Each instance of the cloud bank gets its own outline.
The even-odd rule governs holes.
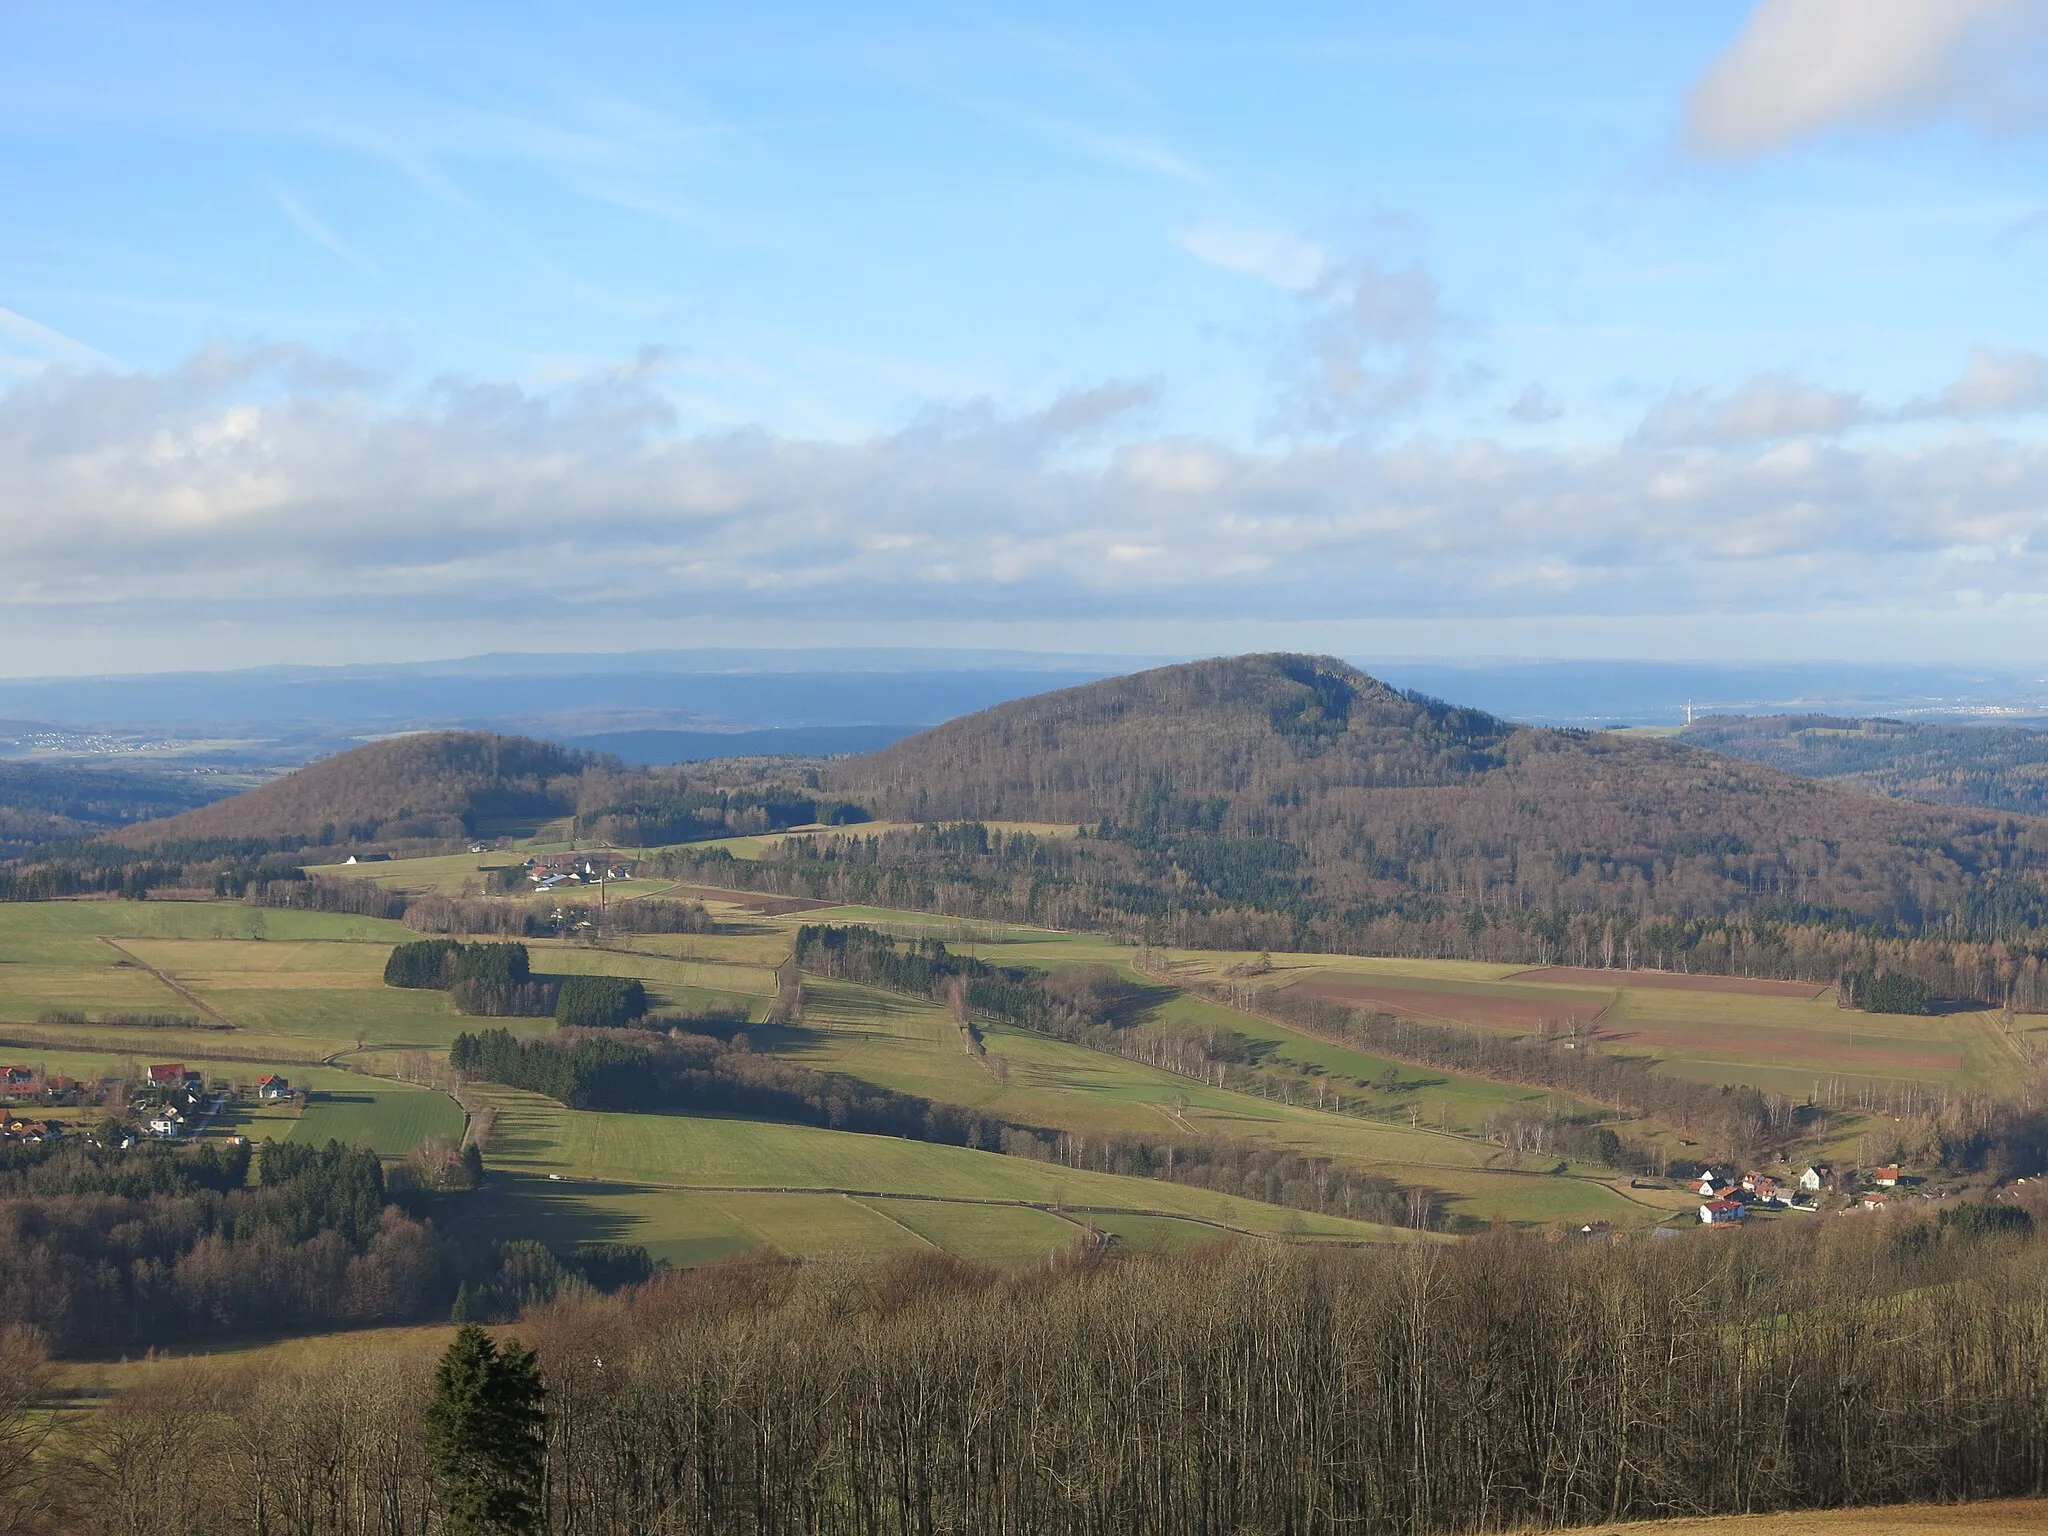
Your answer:
[[[1132,430],[1146,389],[1097,389],[1018,415],[977,406],[931,411],[898,431],[851,443],[802,440],[758,431],[680,434],[650,360],[544,392],[496,383],[446,383],[394,404],[342,364],[284,348],[247,356],[210,352],[161,375],[51,371],[0,399],[0,599],[59,626],[119,612],[186,621],[224,614],[304,625],[341,612],[402,611],[413,620],[543,611],[889,620],[902,618],[1499,616],[1726,612],[1871,601],[2032,603],[2047,586],[2048,448],[2021,439],[1860,448],[1821,435],[1858,407],[1852,398],[1767,379],[1727,399],[1674,398],[1628,441],[1598,448],[1521,450],[1491,440],[1382,442],[1359,436],[1264,451]],[[1957,411],[2042,385],[2009,354],[1982,354],[1951,390]]]

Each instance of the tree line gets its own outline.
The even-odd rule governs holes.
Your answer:
[[[1243,1244],[1184,1257],[1093,1251],[1002,1273],[927,1254],[859,1268],[750,1259],[660,1277],[612,1298],[577,1297],[530,1309],[517,1327],[538,1379],[506,1397],[544,1409],[539,1463],[474,1461],[471,1488],[528,1489],[535,1523],[564,1536],[631,1530],[675,1536],[895,1536],[903,1532],[1000,1531],[1016,1536],[1223,1536],[1384,1531],[1406,1536],[2048,1493],[2048,1249],[2024,1226],[1875,1217],[1703,1235],[1685,1242],[1554,1245],[1502,1233],[1459,1245],[1339,1252]],[[446,1367],[411,1346],[363,1347],[329,1362],[194,1365],[155,1376],[91,1415],[0,1498],[80,1536],[148,1529],[170,1492],[220,1532],[394,1536],[431,1530],[449,1489]]]
[[[665,876],[734,889],[1120,935],[1135,944],[1228,950],[1343,953],[1740,975],[1835,984],[1846,976],[1913,978],[1935,996],[2035,1012],[2048,1008],[2048,899],[2030,879],[1996,877],[1902,904],[1882,919],[1796,902],[1762,898],[1750,910],[1658,913],[1655,905],[1612,892],[1585,907],[1535,900],[1520,887],[1461,897],[1456,889],[1424,889],[1339,904],[1300,892],[1300,901],[1274,894],[1309,878],[1269,840],[1228,840],[1189,860],[1194,876],[1170,858],[1148,865],[1114,827],[1067,839],[959,824],[929,825],[848,839],[791,838],[747,861],[716,848],[666,849],[649,863]],[[1191,833],[1167,839],[1182,852],[1205,841]]]

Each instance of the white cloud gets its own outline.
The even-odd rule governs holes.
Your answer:
[[[1319,243],[1277,230],[1232,225],[1198,224],[1179,233],[1175,238],[1181,248],[1201,260],[1231,272],[1251,276],[1290,291],[1303,292],[1314,286],[1329,260],[1327,249]]]
[[[1974,348],[1961,374],[1941,391],[1894,408],[1876,408],[1857,393],[1827,389],[1780,374],[1758,375],[1727,394],[1717,395],[1702,391],[1674,391],[1652,407],[1634,434],[1633,442],[1651,447],[1764,445],[1792,440],[1835,437],[1855,427],[1918,421],[1961,421],[2028,414],[2048,409],[2048,359],[2025,349]]]
[[[2019,601],[2048,587],[2048,447],[2009,439],[1858,449],[1813,433],[1759,448],[1735,435],[1743,394],[1699,407],[1708,427],[1681,448],[1640,438],[1604,447],[1513,449],[1485,439],[1378,444],[1361,436],[1255,452],[1202,438],[1145,436],[1120,415],[1147,392],[1105,389],[1015,415],[980,406],[930,412],[901,430],[851,444],[799,440],[755,430],[683,435],[643,364],[535,392],[504,384],[444,385],[418,398],[383,401],[346,371],[299,351],[204,355],[168,374],[48,373],[0,398],[0,601],[53,633],[132,613],[195,626],[234,619],[292,634],[382,614],[414,626],[512,613],[815,620],[1321,617],[1697,613],[1789,603],[1849,606],[1907,588],[1940,602],[1945,584]],[[1071,451],[1114,421],[1121,440],[1106,456]],[[1957,549],[1998,549],[1996,562],[1935,558]]]
[[[374,277],[382,277],[377,268],[331,229],[293,195],[271,188],[271,195],[288,221],[305,236],[363,274]]]
[[[1397,260],[1371,249],[1360,253],[1330,258],[1303,296],[1305,317],[1283,356],[1282,424],[1293,429],[1324,430],[1347,428],[1387,416],[1419,401],[1436,382],[1439,340],[1447,322],[1432,276],[1418,260]]]
[[[2048,407],[2048,360],[2031,351],[1978,348],[1973,351],[1962,375],[1938,396],[1905,407],[1902,416],[1933,416],[1965,419],[2029,413]]]
[[[1859,396],[1808,385],[1782,375],[1758,376],[1729,394],[1717,397],[1700,392],[1673,392],[1651,409],[1638,431],[1639,441],[1659,445],[1703,444],[1732,445],[1767,442],[1797,436],[1838,434],[1861,419],[1865,412]]]
[[[2039,61],[2048,10],[2045,0],[1758,0],[1739,35],[1698,81],[1686,101],[1686,125],[1693,148],[1709,156],[1734,158],[1766,153],[1808,136],[1837,129],[1897,125],[1956,109],[2006,127],[2038,113],[2037,81],[2030,79],[2027,60]]]

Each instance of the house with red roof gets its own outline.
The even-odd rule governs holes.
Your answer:
[[[1745,1208],[1740,1202],[1722,1198],[1716,1198],[1702,1202],[1699,1208],[1701,1224],[1716,1225],[1738,1222],[1744,1218]]]

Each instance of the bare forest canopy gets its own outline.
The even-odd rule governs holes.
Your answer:
[[[1677,737],[1682,742],[1837,785],[1930,804],[2034,815],[2048,814],[2048,732],[2009,726],[1906,723],[1884,718],[1861,719],[1807,714],[1752,717],[1710,717],[1689,727]]]
[[[1691,1242],[1553,1245],[1505,1234],[1454,1247],[1337,1253],[1243,1247],[1176,1258],[1078,1253],[1005,1275],[927,1253],[864,1269],[750,1260],[667,1274],[610,1299],[568,1294],[523,1316],[514,1336],[537,1352],[547,1415],[538,1527],[568,1536],[615,1532],[740,1533],[1012,1532],[1020,1536],[1234,1536],[1239,1533],[1534,1531],[1651,1518],[2048,1493],[2048,1418],[2039,1384],[2048,1365],[2048,1244],[2016,1208],[1967,1207],[1915,1220],[1815,1221]],[[434,1393],[435,1351],[408,1344],[358,1350],[318,1370],[226,1358],[163,1371],[80,1424],[61,1474],[33,1486],[14,1530],[126,1533],[168,1480],[204,1506],[209,1530],[381,1536],[432,1530],[439,1492],[424,1430]]]

